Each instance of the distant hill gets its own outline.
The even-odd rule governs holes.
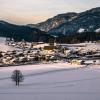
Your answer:
[[[31,28],[27,26],[23,26],[11,24],[7,22],[3,21],[0,21],[0,36],[7,37],[9,37],[14,38],[14,39],[19,41],[23,39],[27,41],[47,41],[47,40],[49,36],[48,34],[45,34],[45,32],[41,31],[40,30],[35,28]]]

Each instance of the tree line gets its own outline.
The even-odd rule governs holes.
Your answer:
[[[65,36],[61,36],[57,38],[57,42],[62,43],[81,43],[87,41],[87,42],[91,41],[91,42],[95,41],[99,41],[100,39],[100,33],[92,32],[86,32],[82,33],[76,33],[69,35]]]

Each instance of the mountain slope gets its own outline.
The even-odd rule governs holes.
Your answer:
[[[35,28],[31,28],[27,26],[21,26],[8,23],[4,21],[0,21],[0,36],[9,37],[11,37],[15,39],[16,40],[22,40],[23,39],[27,41],[38,41],[41,37],[41,40],[47,39],[48,35],[46,34],[44,33],[46,32],[40,31],[40,30]]]
[[[34,27],[35,27],[41,30],[48,32],[50,34],[57,35],[61,34],[65,34],[67,35],[73,33],[80,32],[81,28],[83,31],[81,32],[93,32],[100,28],[100,7],[96,7],[98,8],[94,8],[90,10],[88,10],[84,12],[78,13],[74,13],[76,12],[70,13],[60,14],[52,18],[51,18],[44,22],[34,25],[31,24],[27,26]]]
[[[65,34],[75,33],[79,31],[81,29],[85,29],[83,30],[89,32],[93,32],[97,29],[100,28],[100,8],[96,8],[89,10],[85,12],[83,12],[79,14],[78,15],[76,18],[71,21],[65,23],[59,26],[58,27],[48,31],[50,32],[48,33],[58,34],[62,34],[65,30]]]
[[[75,18],[76,18],[77,14],[78,13],[74,13],[72,12],[70,13],[60,14],[54,17],[49,19],[44,22],[36,24],[37,25],[33,24],[28,24],[28,26],[37,28],[41,30],[46,32],[52,29],[57,27],[63,23],[67,22]]]

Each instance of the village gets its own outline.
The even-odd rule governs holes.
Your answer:
[[[30,43],[23,40],[20,42],[14,42],[13,38],[11,41],[8,37],[5,41],[4,45],[14,48],[14,49],[9,50],[5,51],[0,50],[0,66],[6,66],[23,65],[30,64],[49,63],[53,63],[66,62],[72,64],[82,65],[95,64],[100,64],[100,44],[98,43],[89,43],[71,44],[62,44],[56,43],[56,41],[53,43],[52,43],[34,42]]]

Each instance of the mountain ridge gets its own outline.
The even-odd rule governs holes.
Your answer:
[[[95,7],[97,8],[93,8],[89,10],[87,10],[85,11],[80,13],[70,12],[69,13],[59,14],[55,16],[54,17],[47,20],[41,23],[36,24],[36,25],[34,24],[33,26],[31,25],[28,26],[32,27],[35,27],[41,30],[49,33],[50,34],[56,35],[63,34],[63,33],[68,35],[69,34],[75,33],[82,28],[86,31],[89,32],[93,32],[97,29],[100,28],[100,7]]]

